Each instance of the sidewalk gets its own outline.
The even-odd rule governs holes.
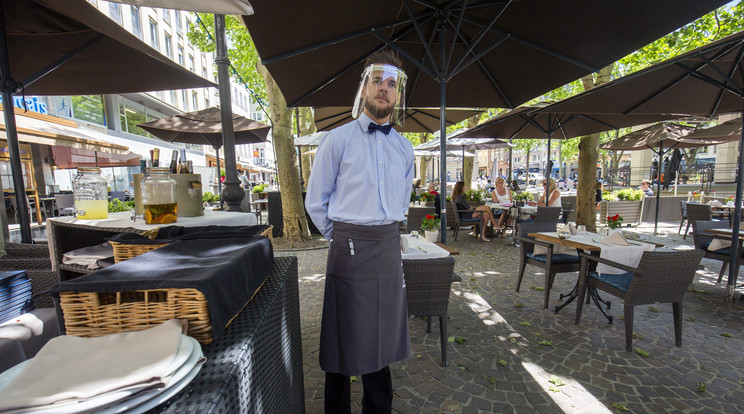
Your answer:
[[[741,412],[744,396],[744,313],[741,302],[725,302],[725,284],[716,284],[719,264],[704,259],[705,270],[698,273],[691,290],[685,297],[682,348],[674,347],[671,304],[635,307],[635,346],[649,353],[648,357],[625,352],[621,305],[618,299],[610,297],[615,323],[609,325],[594,306],[585,306],[581,326],[574,325],[575,305],[569,305],[558,314],[542,307],[543,274],[528,266],[520,293],[514,291],[519,264],[518,250],[503,239],[482,243],[462,232],[456,243],[449,232],[450,244],[462,253],[456,257],[456,271],[464,281],[453,284],[450,304],[448,330],[454,342],[448,344],[450,366],[441,367],[438,322],[432,323],[432,334],[426,334],[426,323],[421,319],[409,319],[413,355],[391,366],[395,390],[394,411],[400,413],[594,413],[620,412],[621,405],[637,413]],[[323,413],[324,374],[318,366],[318,355],[326,250],[278,253],[299,256],[306,409],[308,413]],[[692,236],[686,241],[676,234],[678,223],[662,223],[659,236],[653,236],[653,224],[627,229],[673,249],[692,249]],[[551,296],[551,307],[558,303],[558,293],[571,289],[577,274],[558,274]],[[352,386],[353,412],[361,412],[361,383],[355,382]]]

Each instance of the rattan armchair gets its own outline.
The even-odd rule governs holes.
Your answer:
[[[731,255],[731,250],[730,246],[715,250],[708,249],[714,237],[711,233],[707,233],[707,230],[718,229],[729,229],[728,221],[722,221],[710,220],[708,221],[692,221],[693,231],[693,239],[695,248],[704,252],[704,257],[709,259],[721,261],[722,263],[717,282],[720,283],[728,267]],[[733,274],[738,274],[738,270]],[[742,242],[740,238],[740,244]]]
[[[523,223],[519,225],[520,256],[521,260],[519,273],[516,287],[516,291],[519,291],[527,264],[533,265],[545,270],[544,299],[544,307],[548,308],[550,291],[557,273],[571,272],[575,272],[579,270],[580,261],[578,256],[566,254],[553,254],[553,244],[537,240],[527,234],[539,232],[554,232],[556,228],[555,222],[538,222],[536,223]],[[544,255],[537,255],[533,254],[535,245],[540,245],[546,247],[548,253]]]
[[[454,274],[454,267],[455,261],[452,256],[437,259],[403,260],[403,269],[406,286],[408,316],[427,317],[427,333],[431,333],[431,317],[438,317],[440,325],[440,336],[442,356],[442,365],[447,367],[447,315],[449,299],[451,288],[451,283],[459,279]]]
[[[406,233],[410,233],[412,231],[417,231],[421,229],[422,225],[422,219],[429,215],[435,215],[435,207],[412,207],[408,209],[408,214],[406,224]]]
[[[579,325],[586,292],[590,288],[598,289],[623,299],[626,343],[626,351],[631,351],[633,330],[634,306],[657,303],[672,303],[676,346],[681,346],[682,328],[682,305],[683,297],[692,281],[704,253],[698,249],[678,252],[644,252],[637,269],[589,254],[580,251],[581,266],[575,323]],[[599,274],[589,270],[591,262],[604,263],[627,272],[622,274]]]
[[[690,226],[696,221],[712,221],[712,215],[711,206],[702,204],[687,203],[685,209],[687,221],[687,225],[684,237],[685,241]]]
[[[482,221],[482,217],[476,218],[471,218],[465,219],[460,217],[460,213],[471,212],[474,210],[458,210],[456,203],[453,200],[451,203],[454,214],[455,222],[453,237],[456,242],[457,236],[461,227],[464,226],[472,227],[474,234],[479,235],[479,226],[483,225]]]

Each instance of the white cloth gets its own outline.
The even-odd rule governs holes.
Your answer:
[[[640,242],[628,243],[621,233],[619,229],[615,229],[611,235],[599,240],[601,248],[600,257],[609,260],[632,267],[637,267],[644,252],[654,250],[655,245],[648,243]],[[606,274],[620,274],[627,272],[624,270],[609,266],[600,262],[595,270],[599,273]]]
[[[77,249],[63,254],[62,263],[67,264],[85,265],[90,269],[97,269],[104,266],[100,266],[99,262],[108,259],[112,259],[114,256],[113,248],[111,244],[107,242],[101,244]]]
[[[95,338],[86,338],[71,336],[59,336],[48,342],[31,361],[17,379],[0,393],[0,412],[84,400],[112,391],[160,386],[164,386],[172,373],[167,372],[179,349],[183,327],[181,321],[173,319],[147,330],[108,335]]]
[[[508,188],[504,188],[506,189],[506,194],[502,196],[498,194],[498,190],[494,190],[492,193],[492,198],[495,198],[495,202],[501,204],[507,203],[511,203],[511,192]]]
[[[550,243],[554,245],[553,250],[553,254],[564,254],[576,256],[578,255],[576,247],[566,246],[561,244],[555,243]],[[536,244],[534,248],[533,255],[547,255],[547,247],[540,245]],[[575,226],[573,230],[571,228],[571,224],[567,225],[571,234],[575,235],[579,233],[575,230]]]
[[[711,251],[720,250],[718,249],[726,248],[731,246],[731,241],[729,238],[728,240],[724,239],[714,238],[708,247],[708,250]]]
[[[411,235],[401,235],[401,245],[406,244],[406,250],[402,250],[402,259],[429,259],[440,258],[449,256],[449,252],[433,243],[426,241],[422,235],[415,237]]]

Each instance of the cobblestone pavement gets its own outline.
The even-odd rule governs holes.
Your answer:
[[[433,322],[432,333],[427,335],[425,322],[418,318],[410,320],[412,356],[391,366],[395,390],[394,411],[400,413],[596,413],[629,411],[636,413],[732,413],[744,410],[744,302],[726,302],[724,285],[716,283],[719,263],[703,259],[705,270],[699,271],[684,301],[683,347],[675,348],[671,303],[636,307],[633,345],[647,352],[647,357],[625,351],[621,302],[610,296],[615,323],[609,325],[594,306],[585,306],[580,326],[574,325],[575,305],[570,304],[558,314],[542,307],[543,292],[535,288],[544,285],[544,274],[529,266],[520,292],[514,292],[519,264],[518,249],[502,239],[483,244],[463,231],[457,241],[448,240],[461,254],[456,257],[456,271],[462,278],[462,283],[453,283],[449,309],[448,332],[458,341],[447,343],[450,365],[442,368],[438,324]],[[319,368],[318,353],[325,264],[327,249],[277,253],[299,256],[301,313],[306,411],[310,413],[323,413],[324,374]],[[692,249],[692,236],[686,241],[676,235],[677,223],[662,224],[659,236],[652,236],[653,227],[645,226],[628,230],[644,238],[656,240],[673,249]],[[570,290],[577,278],[574,274],[558,274],[551,295],[551,308],[559,302],[558,293]],[[353,412],[361,412],[361,383],[352,383]]]

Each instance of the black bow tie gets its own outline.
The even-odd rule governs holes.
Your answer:
[[[391,124],[385,125],[380,125],[373,123],[375,122],[370,122],[369,126],[368,127],[368,133],[372,133],[376,130],[378,130],[386,135],[390,133],[392,126]]]

